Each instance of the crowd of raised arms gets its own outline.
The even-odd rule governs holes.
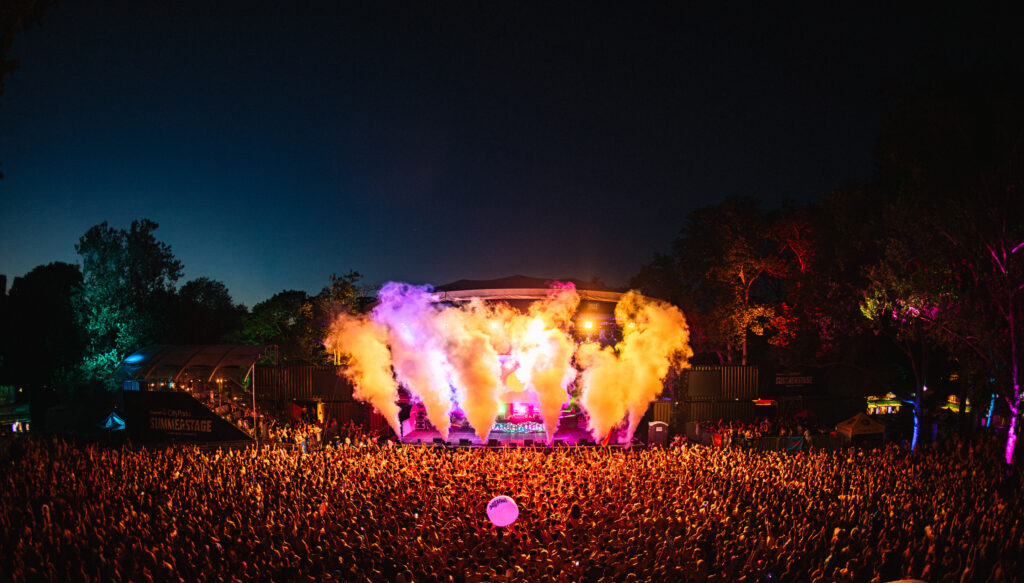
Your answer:
[[[0,440],[0,479],[2,494],[0,573],[12,581],[322,581],[475,582],[479,581],[884,582],[911,576],[933,583],[1024,581],[1024,525],[1019,479],[1000,460],[1000,446],[989,438],[930,445],[910,454],[892,445],[880,450],[815,451],[793,455],[696,446],[648,450],[499,448],[453,449],[425,446],[340,445],[311,453],[255,448],[226,451],[179,447],[153,449],[76,444],[52,439],[11,437]],[[496,495],[512,496],[521,512],[515,524],[500,530],[489,523],[484,507]]]

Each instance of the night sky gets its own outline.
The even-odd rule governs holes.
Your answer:
[[[22,67],[8,78],[0,109],[0,272],[12,278],[50,261],[76,262],[75,242],[89,227],[105,220],[121,229],[137,218],[151,218],[186,268],[185,280],[204,275],[225,282],[236,300],[251,305],[287,288],[318,292],[331,274],[359,270],[371,286],[391,279],[431,284],[523,274],[541,277],[598,278],[620,286],[658,251],[667,250],[689,211],[734,195],[757,196],[772,206],[786,199],[807,201],[847,181],[871,177],[875,144],[888,90],[934,56],[955,61],[985,50],[986,29],[999,15],[895,13],[850,2],[848,13],[827,7],[781,15],[770,3],[667,10],[585,3],[435,3],[143,2],[65,0],[47,10],[40,25],[18,34],[11,55]]]

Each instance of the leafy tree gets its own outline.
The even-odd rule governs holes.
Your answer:
[[[242,318],[241,327],[235,332],[228,335],[229,340],[246,344],[276,344],[279,348],[280,362],[294,364],[326,364],[336,361],[339,355],[329,355],[322,344],[330,324],[340,312],[354,313],[364,308],[366,303],[366,290],[358,284],[362,275],[352,270],[343,276],[331,275],[329,284],[313,297],[300,290],[288,290],[280,292],[269,299],[254,306],[250,314]]]
[[[758,200],[750,198],[731,198],[720,204],[697,209],[688,216],[670,255],[658,255],[630,281],[647,294],[664,298],[683,308],[691,325],[697,352],[718,352],[720,362],[740,361],[743,365],[749,361],[748,342],[751,336],[762,337],[769,344],[785,346],[794,340],[811,312],[803,300],[807,281],[813,278],[816,259],[815,243],[810,226],[810,210],[790,209],[786,212],[770,213],[760,209]]]
[[[229,334],[240,328],[243,317],[249,312],[245,307],[234,303],[226,286],[223,282],[212,280],[206,277],[201,277],[189,281],[180,287],[177,299],[176,342],[186,344],[215,344],[224,341]]]
[[[305,330],[300,341],[303,359],[309,363],[322,364],[331,362],[341,364],[341,354],[327,354],[322,341],[327,337],[330,325],[339,314],[344,313],[354,314],[359,310],[366,295],[366,291],[359,283],[362,276],[357,272],[351,270],[343,276],[331,275],[329,284],[315,297],[303,304],[301,314],[305,324]]]
[[[36,388],[43,387],[67,388],[74,379],[74,373],[81,358],[82,344],[75,323],[71,300],[72,294],[83,279],[78,266],[60,262],[55,262],[44,266],[38,266],[24,276],[15,280],[7,300],[3,339],[3,374],[5,381]]]
[[[1006,451],[1007,464],[1013,459],[1021,409],[1019,332],[1022,319],[1021,293],[1024,288],[1024,180],[1024,113],[1018,108],[1024,89],[1015,75],[980,75],[970,74],[930,88],[904,105],[887,125],[880,147],[883,162],[879,177],[880,186],[893,193],[895,202],[888,210],[893,237],[906,246],[914,263],[883,278],[899,285],[895,315],[904,315],[926,330],[930,343],[966,357],[960,360],[976,371],[986,367],[1002,388],[1010,419]]]
[[[167,338],[167,317],[173,306],[174,284],[181,276],[183,264],[175,258],[169,245],[157,240],[154,234],[159,225],[147,219],[132,221],[130,229],[114,229],[104,222],[89,229],[79,240],[76,249],[82,260],[83,281],[73,297],[73,305],[86,342],[82,369],[86,380],[98,381],[107,377],[126,355],[143,345]]]
[[[912,405],[914,425],[910,449],[916,449],[923,410],[922,403],[923,393],[929,379],[929,368],[936,357],[935,353],[941,344],[935,340],[941,332],[940,314],[949,309],[952,298],[949,290],[944,287],[947,274],[937,272],[933,267],[937,258],[928,254],[929,248],[914,248],[913,243],[920,243],[903,231],[900,237],[890,239],[884,257],[876,264],[866,268],[870,283],[866,290],[861,310],[877,331],[887,333],[905,354],[912,370],[914,382],[914,399],[907,402]]]
[[[306,362],[303,347],[303,339],[306,329],[306,320],[303,314],[303,306],[311,300],[306,292],[298,290],[285,290],[254,306],[250,314],[242,318],[241,327],[236,332],[229,334],[228,339],[233,342],[252,345],[273,344],[279,346],[279,356],[282,363],[289,364]]]

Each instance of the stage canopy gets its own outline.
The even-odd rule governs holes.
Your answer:
[[[230,378],[240,383],[253,365],[262,358],[267,357],[276,360],[277,345],[150,345],[126,357],[115,373],[121,380],[148,381],[160,380],[179,381],[187,378],[201,380],[209,382],[222,377]]]

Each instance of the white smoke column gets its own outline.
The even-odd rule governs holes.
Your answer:
[[[379,304],[372,312],[373,320],[387,327],[394,372],[398,381],[419,398],[426,408],[428,418],[444,439],[448,439],[451,420],[450,416],[452,395],[443,348],[444,340],[438,329],[439,310],[436,297],[427,286],[413,286],[403,283],[389,282],[383,286],[378,295]]]
[[[661,393],[663,379],[667,374],[673,359],[678,359],[681,366],[686,367],[693,353],[688,344],[689,334],[683,313],[673,306],[644,297],[632,291],[622,297],[615,309],[616,320],[623,330],[623,340],[613,348],[602,348],[592,343],[582,345],[577,354],[577,361],[583,370],[581,375],[582,385],[581,404],[590,418],[589,429],[596,440],[602,441],[616,424],[628,413],[629,421],[626,439],[631,439],[637,425],[652,401]]]
[[[396,403],[398,396],[397,386],[391,371],[391,357],[386,341],[387,333],[384,327],[364,317],[341,314],[334,320],[324,343],[329,352],[340,352],[350,356],[350,362],[343,372],[354,385],[354,398],[370,404],[385,417],[396,435],[401,435],[398,418],[399,408]]]
[[[481,442],[485,442],[498,414],[499,406],[499,389],[501,385],[501,366],[497,352],[491,341],[501,332],[491,325],[498,320],[492,319],[493,313],[479,299],[475,299],[461,309],[447,309],[440,312],[438,321],[445,332],[446,343],[444,348],[448,363],[451,367],[453,384],[458,393],[461,406]]]
[[[548,444],[553,441],[562,408],[569,398],[567,388],[576,379],[576,371],[572,364],[572,358],[576,348],[575,343],[565,328],[578,307],[579,297],[572,284],[554,287],[545,299],[531,305],[527,314],[518,318],[514,331],[517,347],[514,355],[526,377],[525,384],[536,393],[545,428]]]

